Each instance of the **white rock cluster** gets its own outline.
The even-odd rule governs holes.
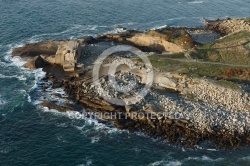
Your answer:
[[[215,128],[225,130],[230,133],[236,130],[241,133],[245,131],[250,129],[250,111],[249,100],[250,102],[249,94],[245,92],[236,91],[226,88],[217,86],[207,81],[201,80],[199,84],[197,84],[192,92],[195,96],[195,100],[191,100],[180,98],[173,98],[166,95],[160,95],[156,92],[151,92],[150,95],[149,100],[145,99],[150,103],[162,106],[165,116],[171,119],[182,118],[189,120],[194,124],[197,129],[201,130],[205,130],[205,129],[209,131]]]
[[[232,33],[237,32],[243,30],[245,30],[250,31],[250,22],[245,21],[241,19],[227,19],[229,20],[224,20],[221,24],[220,22],[220,27],[226,29],[227,34],[228,33]]]

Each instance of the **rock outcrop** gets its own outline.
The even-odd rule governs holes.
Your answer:
[[[52,56],[50,55],[55,55],[57,51],[59,45],[64,44],[65,44],[65,41],[54,41],[50,40],[52,41],[44,41],[36,43],[32,43],[24,45],[23,47],[15,48],[12,53],[13,56],[19,56],[24,58],[27,57],[33,57],[43,55]]]
[[[128,30],[124,32],[117,34],[111,34],[99,35],[99,36],[97,40],[100,41],[114,41],[118,43],[133,45],[133,46],[137,47],[143,51],[148,52],[159,52],[159,53],[167,51],[168,52],[174,52],[172,53],[182,52],[193,47],[194,47],[194,42],[189,34],[185,29],[171,28],[164,28],[166,29],[155,30],[151,30],[145,33],[137,31]]]
[[[78,41],[45,41],[43,42],[27,44],[25,46],[18,48],[14,49],[12,54],[15,56],[18,56],[30,59],[25,65],[25,67],[32,68],[43,68],[47,66],[48,65],[52,65],[56,64],[61,65],[66,72],[74,72],[76,67],[77,61],[77,60],[81,55],[81,46]],[[80,41],[83,43],[84,38]],[[90,40],[89,38],[86,39]]]
[[[236,32],[240,31],[245,30],[250,32],[250,23],[249,19],[234,19],[228,18],[230,19],[220,20],[206,20],[206,28],[210,30],[213,30],[219,32],[224,35],[225,35]]]
[[[155,37],[150,35],[145,34],[141,33],[143,34],[138,34],[132,37],[127,39],[129,41],[135,44],[136,45],[143,47],[148,47],[153,50],[159,50],[161,52],[166,51],[174,53],[181,52],[183,52],[185,49],[180,46],[177,45],[173,43],[169,42],[164,39],[159,37]]]

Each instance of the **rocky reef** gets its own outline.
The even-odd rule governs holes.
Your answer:
[[[179,143],[185,146],[192,147],[207,141],[223,147],[235,147],[248,144],[250,140],[250,108],[249,79],[240,75],[229,73],[237,68],[243,71],[248,71],[250,67],[248,63],[244,64],[231,61],[213,61],[213,53],[208,53],[207,44],[203,44],[196,40],[197,36],[205,38],[218,35],[217,32],[229,35],[213,41],[212,45],[228,46],[227,51],[233,48],[232,41],[237,41],[240,53],[244,51],[244,56],[248,61],[249,50],[247,44],[250,40],[249,37],[240,33],[250,34],[250,30],[247,20],[235,19],[208,21],[204,28],[173,28],[169,27],[143,32],[129,30],[116,34],[102,34],[95,38],[87,37],[66,41],[45,41],[37,43],[27,44],[22,47],[13,50],[13,56],[19,56],[27,60],[25,67],[32,69],[41,68],[47,73],[44,80],[52,82],[52,88],[62,88],[73,103],[61,105],[47,101],[40,102],[41,106],[60,111],[68,111],[73,110],[82,113],[92,113],[101,120],[112,121],[117,128],[143,132],[153,137],[159,137],[174,143]],[[99,64],[100,55],[110,47],[124,45],[129,45],[141,50],[142,54],[148,58],[152,64],[152,71],[148,69],[146,64],[137,56],[127,52],[117,50]],[[152,82],[149,92],[141,97],[139,92],[145,87],[149,72],[153,73]],[[118,91],[113,87],[116,82],[119,87],[127,87],[132,81],[134,86],[129,91],[125,89]],[[93,80],[93,72],[96,65],[99,65],[98,80]],[[114,73],[110,74],[110,69],[115,65],[119,61]],[[119,99],[119,103],[115,103],[112,99]],[[221,47],[219,51],[223,52],[225,47]],[[95,81],[98,81],[100,86],[96,86]],[[236,60],[238,55],[234,54]],[[127,100],[134,97],[134,100]],[[232,37],[232,33],[237,34]]]

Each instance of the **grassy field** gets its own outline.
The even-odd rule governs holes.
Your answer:
[[[167,56],[163,55],[153,55],[149,57],[149,58],[153,66],[159,69],[164,72],[171,72],[189,76],[189,77],[213,79],[215,83],[216,83],[225,87],[233,88],[234,89],[238,89],[240,88],[240,84],[236,83],[235,80],[240,81],[250,81],[250,77],[243,78],[235,76],[231,78],[225,75],[225,71],[232,69],[232,67],[224,65],[216,64],[203,63],[199,63],[199,62],[186,59],[171,59]],[[247,69],[248,68],[242,67],[239,68],[243,70]]]
[[[250,32],[244,31],[242,31],[237,33],[230,35],[218,40],[212,44],[203,45],[197,47],[197,58],[201,59],[205,61],[218,62],[233,64],[248,65],[250,64],[250,51],[248,47],[247,43],[250,42]]]
[[[179,61],[175,59],[170,59],[163,56],[165,55],[154,55],[149,57],[151,62],[154,67],[158,68],[163,71],[170,72],[175,72],[191,76],[204,77],[204,76],[209,77],[220,77],[224,74],[223,73],[224,70],[230,68],[226,66],[217,65],[213,64],[204,64],[198,63],[194,61],[193,62],[187,61]]]

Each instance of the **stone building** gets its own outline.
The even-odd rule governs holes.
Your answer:
[[[54,63],[62,65],[64,70],[67,71],[74,71],[76,66],[77,60],[80,57],[81,53],[81,48],[78,42],[76,41],[70,41],[65,44],[59,45],[58,49],[55,56],[55,61]]]

